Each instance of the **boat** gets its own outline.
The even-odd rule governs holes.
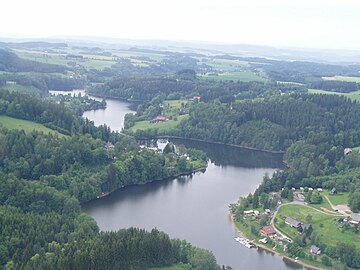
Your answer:
[[[251,248],[256,246],[250,242],[251,241],[245,238],[237,237],[233,239],[235,239],[235,241],[236,241],[248,248]]]

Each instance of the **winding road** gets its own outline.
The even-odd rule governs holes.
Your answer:
[[[342,214],[336,214],[328,213],[324,211],[318,209],[308,205],[304,202],[297,201],[293,201],[291,202],[282,204],[278,206],[274,212],[270,223],[273,227],[275,230],[277,234],[286,239],[292,240],[291,238],[284,234],[275,227],[274,221],[280,208],[286,205],[299,205],[307,207],[312,209],[313,210],[325,215],[337,217],[344,217],[344,215]],[[334,206],[332,205],[329,200],[329,202],[332,208]],[[327,198],[326,198],[327,200],[329,199]]]

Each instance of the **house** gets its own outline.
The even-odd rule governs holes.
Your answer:
[[[335,187],[331,189],[333,190],[330,191],[330,194],[337,194],[337,191]]]
[[[152,120],[151,119],[151,123],[157,123],[166,121],[169,119],[165,116],[158,116]]]
[[[349,222],[350,223],[354,225],[356,225],[360,224],[360,214],[358,213],[354,213],[350,215],[350,218],[348,218]]]
[[[313,191],[313,188],[309,187],[311,188],[308,188],[308,191]]]
[[[300,187],[300,190],[303,191],[304,191],[304,187]]]
[[[111,149],[115,147],[111,142],[106,142],[104,145],[105,148],[107,149]]]
[[[285,224],[289,225],[291,227],[295,228],[299,228],[302,224],[301,220],[299,219],[295,219],[288,217],[286,217],[285,222]]]
[[[276,234],[276,232],[273,226],[265,226],[260,230],[260,234],[264,236],[268,237],[272,236]]]
[[[310,253],[318,255],[322,254],[321,253],[321,249],[314,245],[311,245],[310,249]]]
[[[158,122],[162,122],[167,120],[167,117],[165,116],[158,116],[154,119]]]
[[[258,212],[260,211],[254,210],[254,214],[256,217],[259,216],[260,213]]]
[[[351,154],[352,153],[352,149],[350,148],[345,148],[344,150],[344,154],[345,156]]]
[[[318,193],[319,192],[323,192],[323,189],[321,188],[317,188]]]
[[[270,215],[271,213],[270,209],[265,209],[265,214]]]
[[[199,96],[193,96],[193,100],[195,100],[200,101],[201,97]]]
[[[292,187],[291,190],[294,191],[296,190],[295,187]]]
[[[250,215],[254,214],[254,210],[247,210],[243,212],[245,215]]]

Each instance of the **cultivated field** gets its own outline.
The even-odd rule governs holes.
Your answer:
[[[340,81],[353,82],[360,83],[360,77],[348,76],[335,76],[331,77],[322,77],[322,79],[327,80],[336,80]]]

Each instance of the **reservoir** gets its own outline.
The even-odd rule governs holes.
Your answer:
[[[169,234],[171,238],[178,238],[186,240],[196,246],[210,250],[216,257],[218,264],[231,266],[234,270],[247,269],[261,270],[266,269],[292,269],[300,267],[284,263],[282,257],[258,250],[245,248],[233,239],[239,235],[229,217],[229,204],[234,202],[241,196],[245,196],[254,191],[261,182],[265,173],[272,174],[275,170],[283,168],[282,155],[249,150],[229,146],[185,140],[171,140],[176,144],[183,144],[188,147],[193,147],[205,151],[210,159],[205,172],[197,172],[191,176],[181,177],[172,180],[158,181],[143,185],[131,186],[121,189],[102,199],[93,201],[84,205],[83,209],[96,220],[101,230],[116,230],[129,227],[137,227],[149,230],[156,228]],[[96,125],[105,123],[113,129],[120,131],[123,126],[124,113],[132,112],[128,107],[128,103],[115,100],[107,100],[107,109],[87,112],[83,115],[96,123]]]

